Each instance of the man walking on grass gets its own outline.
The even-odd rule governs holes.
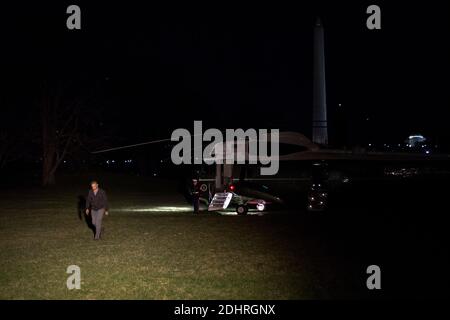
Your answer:
[[[98,181],[91,181],[91,189],[88,194],[86,202],[86,208],[85,212],[87,216],[91,212],[92,223],[95,227],[95,235],[94,239],[99,240],[101,236],[102,230],[102,224],[103,214],[108,215],[108,202],[106,192],[98,187]]]

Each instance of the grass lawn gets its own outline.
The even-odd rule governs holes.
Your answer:
[[[321,297],[322,293],[316,283],[310,256],[307,249],[298,241],[298,232],[287,215],[257,217],[253,216],[242,217],[211,214],[194,215],[187,211],[189,207],[173,185],[161,182],[152,183],[139,178],[106,177],[100,179],[108,193],[111,204],[110,215],[103,220],[106,230],[103,241],[93,241],[91,231],[77,213],[77,196],[86,194],[87,187],[83,184],[90,178],[80,176],[60,180],[57,188],[44,190],[40,189],[8,190],[2,192],[0,203],[0,299],[295,299]],[[68,265],[78,265],[81,269],[81,290],[68,290],[66,286]]]

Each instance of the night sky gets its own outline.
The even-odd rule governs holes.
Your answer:
[[[85,88],[95,96],[95,107],[103,114],[98,129],[100,135],[105,128],[114,128],[118,143],[132,143],[170,136],[172,130],[178,127],[192,128],[192,120],[204,120],[204,127],[235,128],[277,128],[299,131],[311,136],[313,36],[314,18],[321,16],[325,29],[327,92],[331,144],[341,145],[372,142],[402,142],[410,133],[421,133],[445,145],[450,137],[448,130],[449,13],[444,6],[427,2],[421,5],[404,2],[389,3],[375,2],[335,4],[335,2],[297,5],[255,4],[246,6],[236,3],[221,2],[213,6],[161,5],[144,6],[138,2],[133,4],[127,1],[114,4],[69,3],[24,5],[1,8],[1,33],[2,109],[12,114],[20,110],[14,125],[20,128],[28,124],[21,120],[28,115],[33,117],[40,82],[44,79],[62,81],[82,93]],[[82,29],[71,31],[66,28],[66,9],[69,4],[79,4],[82,12]],[[366,7],[374,3],[382,8],[382,29],[373,31],[366,28]]]

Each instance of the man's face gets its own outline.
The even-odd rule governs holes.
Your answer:
[[[193,180],[193,184],[194,186],[197,185],[197,180]]]
[[[98,190],[98,184],[96,183],[92,183],[91,186],[92,190],[94,191]]]

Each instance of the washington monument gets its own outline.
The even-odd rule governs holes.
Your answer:
[[[325,69],[324,44],[324,30],[320,18],[317,19],[314,29],[314,51],[313,82],[313,106],[312,139],[313,142],[320,145],[328,145],[328,139],[327,117],[326,96]]]

